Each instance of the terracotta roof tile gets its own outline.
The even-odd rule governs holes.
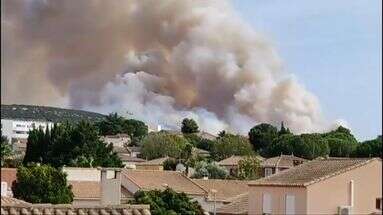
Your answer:
[[[137,164],[138,165],[161,165],[168,159],[170,158],[168,157],[162,157],[164,158],[159,158],[151,160]]]
[[[129,153],[129,152],[125,147],[117,146],[113,146],[113,152],[120,153]]]
[[[117,154],[120,159],[124,162],[137,162],[142,163],[147,161],[141,158],[133,157],[132,157],[128,154]]]
[[[68,181],[69,184],[72,185],[72,191],[74,195],[75,198],[88,199],[95,199],[100,198],[101,193],[100,182],[94,181]]]
[[[248,182],[250,181],[240,180],[232,180],[210,179],[191,179],[195,182],[202,187],[205,191],[209,192],[213,189],[217,191],[216,196],[216,200],[219,201],[230,202],[232,198],[233,198],[241,194],[248,192],[249,187],[248,186]],[[212,201],[213,196],[209,196],[209,200],[210,198]]]
[[[230,157],[225,159],[218,162],[218,165],[225,166],[233,166],[238,165],[238,162],[246,157],[244,156],[234,156],[234,155]],[[264,158],[260,156],[256,156],[260,161],[264,160]]]
[[[262,167],[279,167],[290,168],[300,164],[308,160],[291,155],[280,155],[280,156],[269,158],[264,160],[261,164]]]
[[[140,189],[145,190],[153,190],[157,189],[160,190],[164,190],[166,185],[168,186],[177,192],[183,192],[190,195],[207,195],[206,191],[201,187],[190,179],[180,173],[176,171],[169,171],[147,170],[134,170],[124,169],[122,172],[122,180],[129,180],[136,184]]]
[[[212,140],[214,140],[218,137],[210,133],[203,131],[202,131],[198,133],[198,136],[205,139]]]
[[[232,200],[232,202],[226,205],[224,205],[217,209],[217,214],[220,215],[236,215],[234,214],[243,215],[248,214],[248,193],[244,193],[244,194],[239,195]]]
[[[129,146],[131,147],[127,147],[127,150],[130,152],[141,152],[141,149],[143,148],[135,146]]]
[[[1,206],[27,206],[31,205],[31,204],[21,200],[15,198],[9,197],[7,197],[1,196]]]
[[[149,205],[124,205],[102,206],[95,206],[85,207],[72,205],[68,204],[64,205],[40,204],[32,204],[24,206],[6,206],[2,204],[1,207],[1,214],[29,215],[38,215],[36,214],[45,215],[54,215],[52,214],[61,215],[77,215],[75,214],[82,215],[150,215],[150,209]]]
[[[319,158],[314,160],[306,162],[300,165],[294,167],[288,170],[282,171],[276,174],[250,182],[249,185],[256,185],[260,186],[264,185],[277,186],[307,186],[313,183],[324,180],[330,177],[335,175],[340,174],[349,170],[366,164],[374,160],[381,160],[378,158],[367,159],[361,158]]]

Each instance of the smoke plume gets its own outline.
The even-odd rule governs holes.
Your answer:
[[[143,120],[150,124],[161,124],[169,127],[178,126],[183,117],[191,117],[198,121],[202,129],[215,133],[223,129],[239,132],[247,132],[249,128],[260,122],[267,122],[276,125],[283,121],[294,131],[299,133],[303,132],[318,131],[328,126],[322,116],[317,99],[284,70],[278,55],[268,41],[242,20],[233,10],[229,2],[218,0],[209,1],[187,0],[128,0],[79,0],[73,1],[51,0],[2,0],[2,82],[2,103],[27,103],[64,106],[107,113],[118,112],[127,116]]]

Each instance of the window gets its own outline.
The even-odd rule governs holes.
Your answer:
[[[27,134],[27,132],[25,131],[14,131],[14,133],[19,134]]]
[[[273,213],[272,212],[272,202],[271,195],[267,193],[264,193],[263,196],[262,208],[262,212],[264,215],[269,214]]]
[[[273,174],[272,172],[272,168],[265,168],[264,172],[265,170],[265,177],[266,177]]]
[[[376,198],[376,209],[382,210],[382,198]]]
[[[286,215],[291,215],[295,214],[295,196],[293,195],[286,195],[285,203],[285,207]]]

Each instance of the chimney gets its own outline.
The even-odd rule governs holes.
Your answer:
[[[121,204],[121,169],[119,168],[98,168],[101,172],[101,205],[117,205]]]

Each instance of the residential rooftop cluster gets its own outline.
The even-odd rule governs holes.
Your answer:
[[[381,143],[381,137],[366,143],[360,143],[355,140],[349,130],[341,127],[336,130],[321,134],[294,135],[282,125],[279,129],[267,124],[260,124],[251,129],[248,136],[244,136],[223,131],[216,135],[200,130],[194,120],[184,119],[181,131],[167,130],[151,130],[141,121],[121,118],[116,114],[111,114],[103,120],[93,123],[82,121],[72,124],[67,122],[55,123],[47,121],[32,121],[16,119],[2,119],[7,138],[2,138],[2,149],[7,156],[2,157],[1,180],[1,214],[125,214],[144,215],[166,213],[183,214],[182,207],[197,214],[216,214],[221,215],[244,214],[378,214],[382,212],[382,169],[381,153],[372,148]],[[181,207],[176,203],[183,202]],[[365,146],[370,146],[366,152]]]

